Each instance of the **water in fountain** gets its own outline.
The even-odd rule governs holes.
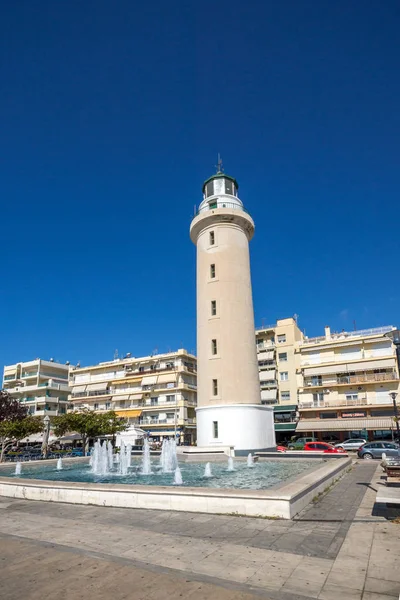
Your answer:
[[[62,470],[63,468],[62,459],[60,456],[57,461],[57,470]]]
[[[101,476],[109,474],[110,470],[109,471],[108,456],[107,443],[105,440],[102,444],[99,439],[94,445],[92,459],[92,471],[95,475],[99,475]]]
[[[113,447],[111,441],[108,441],[107,444],[107,451],[108,465],[108,469],[109,471],[113,468],[114,464],[114,460]]]
[[[22,470],[21,464],[18,460],[15,467],[15,475],[20,475]]]
[[[142,465],[141,470],[141,474],[144,475],[148,475],[152,474],[151,468],[150,449],[149,442],[147,438],[144,439],[143,448]]]
[[[127,475],[128,471],[128,458],[127,449],[123,440],[121,440],[120,451],[119,473],[122,475]]]
[[[179,467],[178,465],[175,469],[174,480],[174,485],[182,485],[183,483],[182,475]]]
[[[167,473],[173,473],[178,465],[177,456],[176,444],[175,440],[164,439],[163,441],[161,454],[160,461],[162,472]]]
[[[234,465],[233,458],[232,457],[228,457],[228,469],[226,470],[230,471],[234,471],[235,469],[234,470]]]
[[[249,468],[253,468],[255,466],[254,463],[254,458],[251,453],[249,453],[247,459],[247,465]]]
[[[126,452],[127,456],[128,468],[131,467],[132,453],[132,444],[128,443],[126,446]]]
[[[204,477],[209,478],[213,477],[212,476],[212,472],[210,462],[206,463],[204,474]]]

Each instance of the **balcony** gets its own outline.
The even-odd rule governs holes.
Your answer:
[[[248,214],[248,211],[242,206],[240,201],[235,202],[230,202],[222,200],[217,200],[217,197],[215,201],[211,200],[207,203],[205,203],[203,207],[195,213],[195,217],[206,212],[217,209],[221,209],[226,208],[230,210],[236,210],[244,212]]]
[[[331,343],[335,341],[344,339],[348,338],[361,337],[366,337],[376,335],[383,335],[393,330],[393,326],[384,326],[380,327],[361,330],[357,330],[348,332],[332,333],[330,338],[326,338],[325,336],[321,336],[310,338],[306,338],[303,340],[303,344],[313,344],[323,342]]]
[[[314,400],[306,401],[300,401],[299,406],[299,410],[306,409],[331,408],[346,407],[364,406],[368,404],[375,404],[373,400],[368,402],[367,397],[350,400],[332,400],[330,401],[326,400],[312,401]]]
[[[354,384],[371,384],[384,381],[397,381],[399,376],[394,372],[386,372],[384,373],[363,373],[352,375],[346,375],[340,376],[330,379],[324,378],[324,380],[312,379],[305,379],[304,383],[304,387],[309,388],[319,388],[323,387],[325,388],[335,386]]]
[[[22,374],[22,378],[26,379],[27,378],[37,377],[38,373],[37,371],[35,372],[23,372]]]
[[[38,409],[32,414],[35,416],[46,416],[46,415],[50,417],[53,416],[57,416],[58,414],[58,410],[42,410]]]

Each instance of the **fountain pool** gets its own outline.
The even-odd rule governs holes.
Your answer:
[[[292,461],[272,460],[258,462],[252,469],[248,468],[246,461],[235,460],[234,470],[229,470],[228,460],[212,463],[212,475],[205,474],[205,463],[180,462],[179,466],[182,477],[182,487],[193,487],[253,490],[261,490],[270,488],[315,467],[315,460]],[[175,469],[170,472],[164,472],[161,466],[155,458],[150,473],[148,469],[143,470],[143,463],[141,458],[132,457],[131,467],[120,468],[121,462],[115,462],[112,468],[107,471],[95,465],[95,472],[89,463],[71,461],[63,463],[63,469],[58,471],[56,465],[27,463],[18,477],[20,480],[27,479],[38,479],[46,481],[125,484],[136,485],[165,486],[174,486]],[[15,477],[14,470],[8,473],[4,471],[3,476]],[[108,456],[104,451],[104,457]]]

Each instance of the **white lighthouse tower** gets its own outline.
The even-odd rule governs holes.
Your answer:
[[[275,448],[273,408],[261,404],[260,384],[256,349],[249,251],[249,243],[254,233],[254,223],[238,196],[238,185],[235,179],[225,174],[219,160],[218,171],[203,184],[203,199],[190,227],[191,240],[197,247],[197,344],[198,376],[197,441],[198,447],[234,446],[236,455],[253,451]]]

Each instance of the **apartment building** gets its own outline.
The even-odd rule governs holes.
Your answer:
[[[297,425],[296,431],[323,439],[341,440],[351,437],[360,437],[368,439],[390,439],[395,431],[395,425],[391,392],[399,393],[399,374],[394,345],[388,336],[395,328],[391,326],[372,329],[335,333],[331,333],[330,328],[326,326],[324,337],[304,338],[295,351],[300,354],[300,370],[303,383],[299,390],[299,407],[300,419]]]
[[[36,416],[54,416],[66,413],[69,405],[69,387],[68,382],[69,364],[56,363],[52,359],[48,361],[39,359],[4,366],[2,388],[22,403],[27,406],[29,413]]]
[[[195,416],[197,385],[196,357],[185,350],[181,349],[174,352],[138,358],[128,355],[124,358],[100,363],[93,366],[72,368],[70,372],[70,381],[71,391],[70,400],[76,410],[87,408],[97,411],[115,410],[118,415],[127,419],[131,425],[136,425],[148,433],[154,441],[161,441],[165,437],[176,437],[181,443],[190,444],[196,441],[196,420]]]
[[[274,325],[268,325],[256,330],[256,340],[262,403],[274,405],[275,434],[278,442],[289,438],[295,433],[297,421],[298,391],[301,380],[301,375],[299,371],[300,357],[296,349],[304,337],[294,318],[280,319]]]

